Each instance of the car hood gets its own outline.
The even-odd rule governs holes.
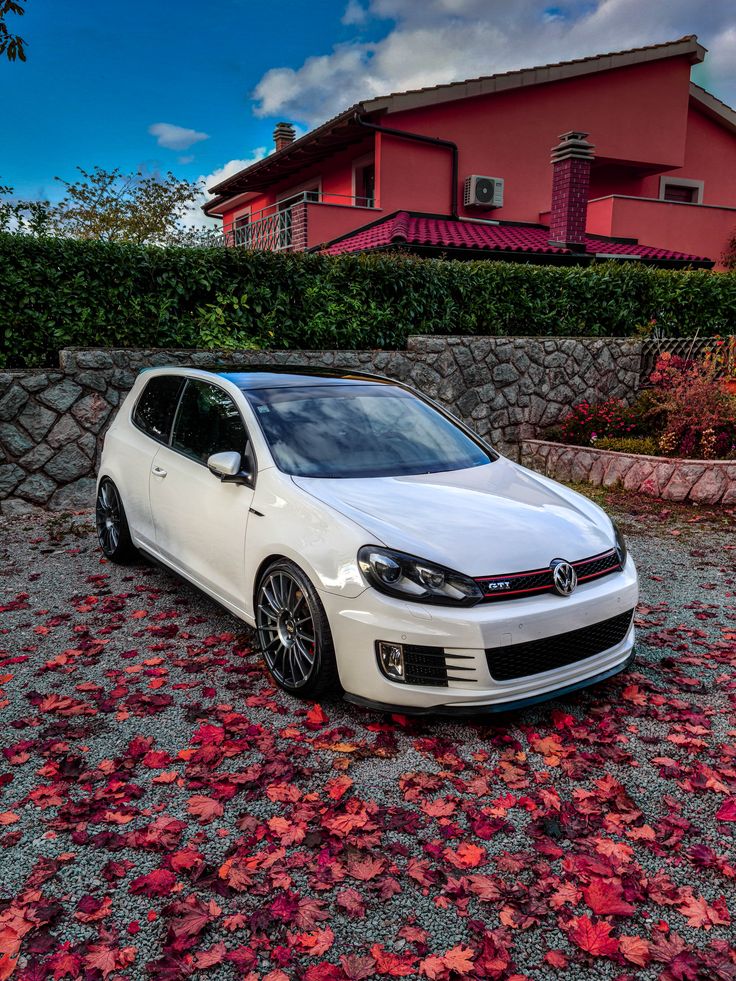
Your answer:
[[[367,532],[366,544],[380,544],[449,566],[472,577],[526,571],[546,567],[555,557],[575,561],[609,550],[615,543],[611,522],[602,510],[582,496],[502,457],[490,464],[460,471],[406,476],[349,479],[293,477],[294,484],[361,526]]]

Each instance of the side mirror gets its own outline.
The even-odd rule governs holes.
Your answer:
[[[240,472],[241,468],[241,455],[234,451],[227,451],[214,454],[208,458],[207,463],[209,470],[221,479],[237,476]]]

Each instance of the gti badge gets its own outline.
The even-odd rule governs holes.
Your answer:
[[[552,573],[554,589],[560,596],[570,596],[577,586],[577,575],[572,565],[567,561],[560,559],[554,559],[550,565]]]
[[[510,588],[510,581],[491,581],[487,583],[487,587],[491,590],[506,590]]]

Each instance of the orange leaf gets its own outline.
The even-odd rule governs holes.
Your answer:
[[[462,869],[477,867],[484,861],[486,854],[485,850],[472,843],[466,842],[462,842],[455,851],[446,848],[443,853],[447,861],[456,867]]]
[[[627,960],[639,966],[645,967],[649,963],[650,955],[650,949],[649,944],[643,937],[624,935],[619,938],[619,947],[622,954]]]
[[[578,947],[594,956],[614,956],[618,950],[618,942],[615,937],[611,937],[612,924],[606,921],[600,921],[593,923],[588,916],[580,916],[571,921],[572,928],[569,933],[569,937]]]
[[[468,975],[472,970],[474,965],[473,956],[473,950],[470,948],[464,948],[460,946],[455,946],[444,955],[443,960],[447,968],[462,975]]]

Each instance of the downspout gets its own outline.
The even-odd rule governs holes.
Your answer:
[[[458,160],[458,149],[457,144],[451,141],[383,126],[369,122],[361,113],[355,113],[355,120],[359,125],[377,132],[403,139],[424,143],[429,145],[442,147],[450,150],[452,154],[452,165],[451,218],[458,219],[457,198],[457,186],[459,169]]]

